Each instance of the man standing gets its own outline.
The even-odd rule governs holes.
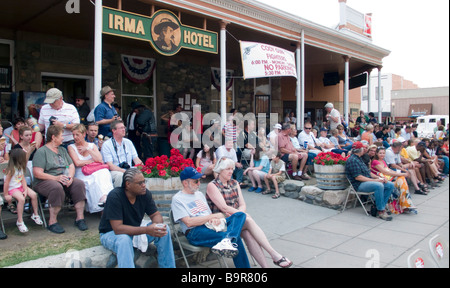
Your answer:
[[[113,104],[115,97],[114,90],[108,86],[104,86],[101,91],[101,98],[102,102],[94,109],[95,120],[99,126],[99,135],[107,136],[112,138],[112,132],[110,129],[110,124],[115,120],[121,120],[120,116],[118,115],[116,110]]]
[[[80,123],[80,118],[77,109],[72,105],[64,102],[62,92],[56,88],[52,88],[47,91],[46,96],[44,103],[49,104],[43,106],[40,111],[38,123],[41,132],[45,135],[48,128],[51,125],[59,126],[63,128],[63,141],[62,146],[66,147],[74,142],[72,132],[71,130],[75,125]]]
[[[88,123],[87,116],[88,116],[90,112],[90,108],[86,101],[90,100],[89,99],[88,97],[84,96],[76,96],[75,99],[75,105],[77,109],[79,116],[81,125],[82,124],[87,125]]]
[[[386,205],[389,198],[395,188],[394,184],[383,177],[379,177],[375,174],[371,173],[367,165],[363,162],[362,157],[364,153],[364,145],[360,142],[355,142],[352,146],[352,154],[346,162],[345,168],[346,170],[346,174],[352,185],[355,190],[361,192],[374,192],[376,207],[378,212],[376,217],[390,222],[393,218],[387,214],[385,210]]]
[[[121,120],[111,122],[112,137],[103,143],[101,152],[104,162],[109,165],[114,187],[121,187],[123,174],[127,169],[134,165],[142,164],[142,162],[138,156],[135,148],[133,144],[129,139],[125,138],[125,126]]]
[[[153,112],[144,105],[140,105],[137,109],[137,118],[136,122],[137,126],[137,130],[136,135],[141,138],[142,143],[143,161],[145,162],[147,158],[154,157],[156,156],[157,134],[157,128]]]
[[[325,105],[325,109],[327,113],[325,116],[325,118],[330,124],[330,130],[336,129],[339,124],[341,124],[341,117],[340,112],[336,109],[335,109],[333,104],[332,103],[328,103]]]
[[[141,171],[136,168],[127,169],[123,176],[123,186],[116,188],[110,192],[99,224],[100,240],[104,247],[116,253],[119,268],[134,268],[133,236],[138,235],[146,235],[149,243],[153,241],[157,249],[159,268],[175,268],[175,262],[171,237],[169,227],[163,223],[163,219],[154,202],[151,192],[146,189],[145,183],[145,179]],[[140,227],[145,214],[149,215],[151,222],[149,225]]]
[[[227,218],[221,213],[212,214],[205,197],[203,193],[198,190],[200,179],[203,174],[199,173],[192,167],[187,167],[179,174],[184,188],[173,197],[171,206],[173,213],[174,221],[179,222],[183,232],[188,240],[192,245],[210,247],[213,253],[232,257],[236,268],[250,268],[248,258],[242,241],[240,236],[242,228],[246,220],[246,214],[242,212],[236,213]],[[221,230],[216,232],[213,227],[220,227],[220,225],[226,226],[225,231]]]

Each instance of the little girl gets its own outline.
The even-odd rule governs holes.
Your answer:
[[[4,195],[7,197],[14,197],[17,201],[17,212],[18,218],[16,224],[20,232],[24,233],[29,231],[28,229],[23,221],[23,215],[25,199],[28,196],[31,200],[33,211],[31,218],[37,225],[42,225],[43,223],[38,213],[37,196],[36,192],[29,188],[26,183],[24,172],[27,168],[27,159],[25,151],[21,149],[12,149],[10,153],[10,159],[4,173]]]

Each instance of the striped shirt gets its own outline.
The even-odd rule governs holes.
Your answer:
[[[227,205],[236,209],[240,208],[239,207],[239,202],[238,183],[236,180],[232,179],[227,183],[229,185],[225,186],[219,179],[220,178],[217,178],[211,182],[217,187],[224,198],[225,201]],[[214,213],[221,213],[220,209],[214,204],[207,194],[206,197],[209,206],[213,214]]]
[[[65,124],[79,124],[80,120],[78,112],[75,106],[64,102],[62,108],[58,110],[53,109],[49,104],[42,106],[39,116],[38,124],[45,125],[45,132],[50,125],[50,117],[55,117],[57,121],[61,122]],[[73,136],[70,129],[64,129],[62,134],[64,138],[63,142],[65,142],[73,140]]]

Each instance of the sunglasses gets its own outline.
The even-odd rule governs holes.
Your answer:
[[[307,128],[309,127],[305,127],[304,130],[311,130],[312,128],[311,127]]]
[[[190,179],[192,183],[197,184],[199,184],[200,180],[201,179]]]

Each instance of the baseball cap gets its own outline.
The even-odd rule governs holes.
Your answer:
[[[180,180],[183,181],[189,179],[197,179],[201,178],[204,174],[198,172],[195,168],[191,167],[186,167],[180,174]]]
[[[356,142],[352,144],[352,149],[360,149],[364,147],[368,147],[366,145],[359,141]]]
[[[273,128],[278,129],[280,129],[281,131],[282,127],[281,124],[278,123],[274,125]]]
[[[323,131],[329,132],[328,131],[328,129],[326,128],[322,128],[321,127],[320,132]]]
[[[44,103],[50,104],[54,103],[54,102],[62,97],[62,93],[59,89],[55,88],[50,88],[46,93],[46,97],[44,101]]]

